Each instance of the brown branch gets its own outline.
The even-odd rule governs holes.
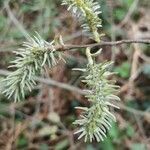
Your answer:
[[[84,95],[86,94],[86,90],[83,90],[77,87],[71,86],[73,85],[68,85],[68,84],[56,81],[51,79],[47,79],[39,77],[36,77],[36,81],[52,86],[54,86],[70,91],[75,92],[79,94]],[[149,112],[137,110],[133,108],[128,107],[121,103],[116,104],[122,109],[123,109],[129,112],[133,113],[137,115],[144,116],[148,118],[149,118],[150,114]],[[0,69],[0,75],[5,76],[9,75],[11,72],[9,71]]]
[[[103,41],[99,43],[90,44],[80,45],[74,45],[68,44],[61,47],[56,48],[59,49],[61,49],[65,51],[65,50],[69,50],[79,48],[85,48],[90,47],[91,48],[95,47],[99,46],[97,47],[102,46],[117,46],[123,44],[139,43],[144,44],[150,44],[150,40],[119,40],[121,41],[117,41],[105,42]]]
[[[81,45],[67,44],[63,45],[65,46],[61,45],[57,45],[59,46],[54,48],[59,51],[60,49],[60,51],[73,50],[71,49],[85,48],[89,47],[90,48],[96,47],[107,46],[118,46],[124,44],[128,44],[137,43],[141,44],[139,43],[144,44],[150,44],[150,39],[136,39],[138,40],[134,39],[136,40],[128,40],[112,41],[108,42],[104,41],[99,42],[101,43],[86,44]],[[10,50],[5,50],[5,51],[9,51]],[[0,50],[1,51],[5,52],[2,50]],[[50,49],[51,51],[51,48]]]

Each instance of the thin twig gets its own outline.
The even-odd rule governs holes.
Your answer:
[[[123,44],[139,43],[144,44],[150,44],[150,40],[149,39],[145,40],[140,39],[137,39],[133,40],[123,40],[117,41],[105,42],[103,41],[99,43],[90,44],[80,45],[75,45],[69,44],[71,45],[67,44],[63,46],[58,47],[57,49],[61,49],[65,51],[66,50],[70,50],[80,48],[85,48],[89,47],[90,48],[96,47],[99,46],[97,47],[102,46],[117,46]]]
[[[150,39],[139,39],[127,40],[123,39],[125,40],[115,41],[109,41],[111,42],[102,41],[99,43],[87,44],[79,45],[81,44],[76,45],[72,44],[59,45],[59,46],[54,48],[57,50],[64,51],[69,50],[81,48],[87,48],[87,47],[91,48],[95,47],[108,46],[118,46],[124,44],[130,44],[134,43],[145,44],[150,44]],[[8,50],[0,50],[4,52],[6,51],[10,51]],[[51,51],[51,48],[50,49]]]

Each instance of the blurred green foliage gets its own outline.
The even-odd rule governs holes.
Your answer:
[[[117,72],[118,75],[123,78],[129,78],[130,74],[131,64],[128,62],[123,62],[122,64],[114,68],[114,71]]]
[[[54,0],[40,0],[22,1],[13,0],[9,2],[12,7],[11,10],[12,15],[14,15],[19,22],[22,27],[29,33],[31,34],[35,31],[37,31],[41,34],[43,38],[47,38],[53,35],[54,31],[60,24],[59,19],[55,18],[58,14],[58,7],[56,6],[60,5],[60,0],[55,0],[55,2],[52,1]],[[24,38],[24,35],[23,34],[13,22],[12,24],[10,16],[6,16],[6,13],[4,13],[0,12],[0,29],[1,35],[0,40],[7,39],[20,39]],[[3,0],[2,2],[0,2],[1,8]],[[21,17],[21,21],[20,19]]]
[[[61,21],[57,18],[61,11],[60,4],[61,0],[32,0],[28,1],[24,0],[11,0],[10,3],[12,12],[19,21],[23,27],[27,32],[31,34],[35,31],[38,31],[42,37],[46,39],[54,36],[54,32],[59,29],[62,25]],[[120,129],[117,124],[114,123],[108,137],[104,142],[91,144],[89,143],[85,145],[85,150],[122,150],[124,147],[124,139],[130,139],[135,136],[136,131],[133,125],[130,120],[126,120],[126,126]],[[105,31],[104,32],[109,34],[106,36],[110,37],[111,31],[109,26],[112,26],[111,22],[112,16],[115,23],[122,21],[129,9],[134,0],[113,0],[113,2],[117,4],[111,11],[111,3],[109,7],[108,4],[109,0],[97,0],[100,4],[103,13],[101,15],[103,19],[103,26]],[[24,36],[20,30],[13,24],[6,12],[7,11],[2,11],[5,0],[0,0],[0,41],[10,43],[12,45],[11,42],[18,43],[23,40],[24,40]],[[118,76],[124,79],[128,79],[130,75],[131,63],[126,61],[114,67],[114,71],[118,73]],[[150,105],[149,98],[148,98],[142,103],[137,103],[137,99],[129,101],[125,104],[129,107],[139,110],[144,110],[144,111],[148,110]],[[72,122],[76,119],[74,107],[80,105],[75,99],[72,104],[70,111],[71,111],[70,115],[66,116],[63,123],[71,128],[73,128]],[[18,137],[17,143],[17,150],[23,150],[27,149],[28,145],[28,139],[23,134]],[[8,119],[11,115],[6,111],[9,101],[3,101],[4,97],[0,96],[1,101],[0,106],[0,116],[4,116]],[[69,144],[68,139],[64,139],[55,145],[56,150],[64,150],[68,148]],[[138,142],[131,144],[131,150],[147,150],[145,144]],[[0,65],[4,66],[11,59],[10,55],[5,56],[3,54],[0,60]],[[150,77],[150,64],[146,64],[142,67],[142,71],[146,76]],[[70,68],[74,67],[77,63],[75,58],[71,58],[73,59],[68,59],[67,67]],[[48,150],[49,146],[46,143],[40,144],[40,150]],[[23,121],[24,118],[19,112],[16,116],[16,122]],[[149,4],[149,0],[143,0],[139,2],[141,6],[143,3],[146,8]],[[146,47],[146,54],[150,54],[149,48]],[[122,30],[117,29],[117,33],[122,34]],[[139,16],[137,9],[136,15]],[[132,117],[130,114],[128,116]],[[37,94],[37,91],[34,93]],[[10,46],[13,50],[12,46]]]
[[[140,143],[134,143],[131,148],[131,150],[147,150],[146,146],[144,144]]]
[[[16,143],[18,149],[20,149],[24,147],[27,147],[28,143],[28,139],[23,135],[20,135],[17,141],[17,145]]]

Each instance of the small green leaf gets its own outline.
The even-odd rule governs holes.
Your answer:
[[[112,129],[111,127],[109,134],[110,134],[110,138],[111,137],[114,139],[118,139],[119,135],[118,127],[117,127],[116,123],[113,123],[112,125]]]
[[[129,124],[128,125],[126,131],[127,136],[132,137],[134,136],[135,132],[133,127]]]
[[[121,21],[124,17],[126,13],[126,11],[122,8],[116,8],[114,11],[114,19],[115,17],[117,21]]]
[[[111,139],[109,138],[107,138],[103,143],[102,142],[100,146],[102,150],[115,150],[114,146]]]
[[[120,77],[124,78],[128,78],[130,74],[130,70],[131,66],[129,62],[123,62],[122,64],[114,69],[115,73],[116,71]]]
[[[20,148],[26,147],[28,143],[27,138],[23,135],[22,135],[18,138],[17,143],[17,147]]]

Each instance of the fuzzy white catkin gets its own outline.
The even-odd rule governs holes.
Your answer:
[[[80,127],[75,134],[79,134],[78,140],[84,137],[84,141],[86,142],[89,140],[91,143],[94,139],[98,142],[103,141],[106,136],[106,132],[111,128],[111,125],[112,121],[116,121],[116,119],[114,115],[109,111],[110,107],[119,108],[114,103],[113,105],[112,100],[120,100],[118,99],[120,98],[113,94],[116,93],[119,87],[115,85],[114,84],[113,82],[108,80],[107,77],[112,74],[108,70],[108,69],[111,64],[111,62],[97,64],[93,61],[92,57],[93,57],[98,54],[101,50],[94,54],[90,54],[90,48],[86,48],[86,53],[88,61],[89,64],[88,64],[86,69],[77,69],[80,70],[84,70],[85,75],[84,78],[83,82],[89,87],[90,92],[87,92],[86,98],[90,101],[91,105],[88,109],[88,107],[79,107],[76,109],[81,109],[83,112],[80,116],[79,120],[77,120],[73,123]],[[63,0],[62,5],[67,5],[69,11],[71,10],[76,17],[80,20],[82,24],[81,26],[86,33],[90,33],[90,37],[92,34],[92,38],[97,42],[100,42],[100,39],[102,35],[98,33],[98,28],[102,27],[101,20],[99,17],[100,12],[101,13],[99,4],[96,1],[92,0]]]
[[[36,36],[30,37],[29,36],[28,41],[23,43],[23,47],[18,50],[13,52],[17,55],[15,56],[17,56],[15,60],[10,63],[13,65],[9,66],[17,69],[16,70],[9,74],[5,79],[1,81],[2,89],[3,87],[2,93],[6,95],[9,99],[14,99],[15,102],[25,98],[25,91],[27,90],[31,91],[34,86],[36,85],[35,78],[36,75],[41,73],[42,69],[43,69],[44,65],[46,65],[50,68],[56,65],[61,58],[62,60],[61,53],[55,50],[55,43],[54,41],[50,42],[51,43],[45,41],[37,32]],[[60,44],[62,44],[62,40],[59,40]]]
[[[109,111],[110,107],[113,107],[118,109],[120,107],[116,106],[114,99],[115,100],[120,100],[118,96],[114,95],[118,90],[119,87],[116,85],[114,85],[113,81],[107,79],[109,75],[113,74],[109,72],[109,67],[111,66],[111,62],[96,64],[94,61],[93,64],[88,65],[86,69],[84,78],[82,81],[86,84],[91,92],[87,92],[86,96],[89,101],[90,101],[91,105],[88,109],[88,107],[77,107],[77,109],[81,109],[83,112],[80,116],[79,120],[77,120],[73,123],[80,127],[75,134],[79,134],[78,140],[79,139],[84,137],[84,141],[86,142],[89,140],[91,143],[94,139],[98,142],[103,141],[106,136],[106,132],[111,128],[111,123],[116,121],[116,118],[110,110]]]
[[[100,40],[101,35],[98,32],[98,28],[102,27],[101,20],[98,16],[101,12],[100,9],[100,5],[96,2],[93,0],[63,0],[62,5],[67,5],[69,11],[71,10],[75,16],[77,16],[81,22],[82,23],[81,27],[82,27],[84,32],[89,34],[95,41],[99,42]]]

